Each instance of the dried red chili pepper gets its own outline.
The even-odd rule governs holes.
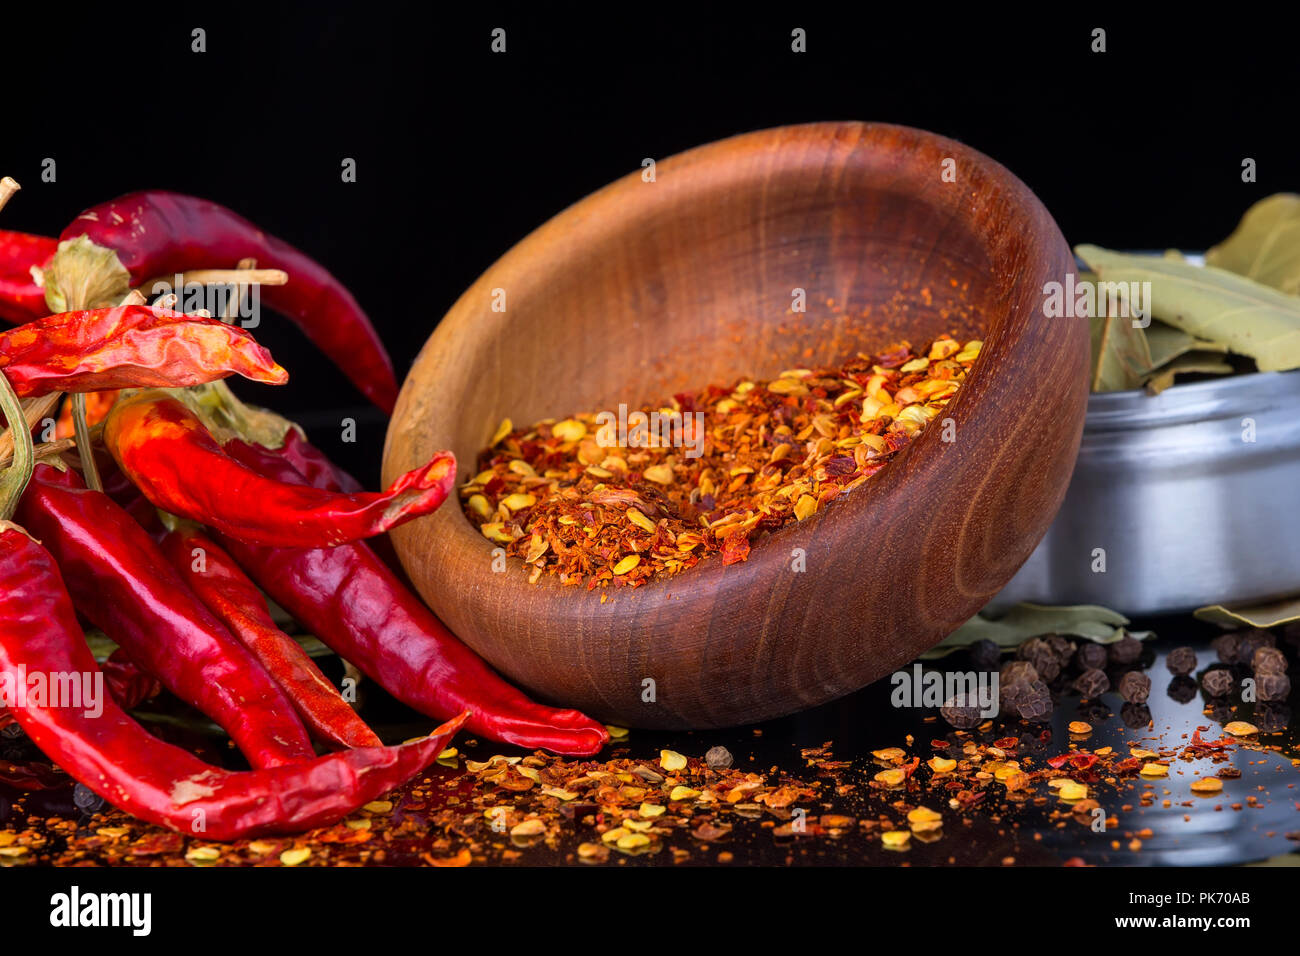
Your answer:
[[[45,299],[44,289],[35,282],[30,269],[43,267],[56,251],[58,240],[19,232],[0,230],[0,318],[15,324],[28,322],[50,314]]]
[[[61,313],[0,333],[0,366],[20,397],[33,397],[60,391],[88,392],[96,390],[141,387],[179,387],[206,383],[234,373],[268,384],[284,384],[289,376],[247,332],[216,320],[190,317],[178,312],[142,306],[120,307]]]
[[[159,392],[143,392],[117,402],[105,421],[104,442],[119,466],[154,505],[176,515],[198,521],[244,541],[271,546],[298,547],[329,547],[379,534],[407,521],[432,512],[445,500],[455,480],[455,458],[449,453],[439,453],[425,466],[401,477],[383,493],[344,494],[270,480],[226,453],[195,414],[174,398]]]
[[[587,755],[597,752],[609,738],[604,726],[575,710],[560,710],[535,703],[496,674],[480,657],[458,640],[364,543],[315,550],[261,547],[220,535],[219,540],[249,574],[279,603],[321,640],[403,703],[429,716],[472,710],[466,730],[499,741],[571,755]],[[265,476],[287,483],[306,481],[279,453],[236,440],[227,443],[226,449]]]
[[[132,709],[161,692],[161,684],[156,678],[139,668],[120,647],[111,654],[101,666],[113,698],[124,709]]]
[[[119,648],[101,666],[110,695],[119,706],[128,711],[161,692],[161,685],[157,680],[137,667]],[[0,706],[0,730],[16,720],[10,710]]]
[[[369,318],[346,288],[319,263],[224,207],[213,202],[171,192],[148,191],[129,194],[84,211],[59,236],[63,241],[83,234],[98,245],[114,250],[135,283],[200,268],[227,268],[246,258],[256,259],[260,267],[285,270],[291,278],[286,286],[262,288],[261,295],[267,305],[289,317],[348,377],[375,404],[390,414],[396,399],[397,385],[391,362]]]
[[[214,767],[148,733],[112,701],[101,701],[102,713],[91,718],[83,709],[28,702],[14,713],[33,743],[68,773],[127,813],[176,831],[224,841],[269,834],[293,832],[328,825],[407,780],[431,763],[464,721],[463,714],[436,729],[430,736],[399,746],[347,750],[297,764],[248,772],[233,772]],[[0,673],[13,684],[30,672],[91,675],[98,669],[86,645],[55,563],[48,552],[15,526],[6,522],[0,531]]]
[[[314,754],[308,735],[286,696],[254,656],[201,604],[141,527],[105,494],[86,489],[73,472],[38,464],[17,511],[22,522],[57,559],[78,610],[126,651],[135,662],[183,700],[208,715],[226,730],[254,767],[266,767],[311,758]]]
[[[282,688],[309,729],[321,741],[341,747],[379,746],[382,742],[349,705],[297,642],[274,625],[261,592],[215,542],[195,528],[183,525],[163,536],[160,548],[206,607],[251,651]]]

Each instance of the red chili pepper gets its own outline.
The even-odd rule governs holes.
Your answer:
[[[608,741],[608,733],[601,724],[575,710],[560,710],[535,703],[496,674],[480,657],[458,640],[364,543],[315,550],[260,547],[220,535],[219,540],[249,574],[279,603],[321,640],[406,705],[429,716],[472,710],[466,729],[493,740],[570,755],[593,755]],[[227,443],[227,449],[265,476],[287,483],[305,481],[279,453],[236,440]]]
[[[18,508],[22,523],[43,542],[59,563],[78,610],[126,651],[133,660],[175,694],[212,718],[227,731],[254,767],[268,767],[309,758],[315,755],[308,734],[285,695],[254,656],[199,602],[141,527],[105,494],[85,489],[74,473],[38,464]]]
[[[285,692],[309,729],[322,741],[342,747],[378,746],[382,743],[334,687],[298,643],[275,626],[260,591],[217,544],[198,530],[183,526],[165,535],[159,546],[196,595],[227,628],[248,647]]]
[[[132,709],[160,692],[161,686],[157,680],[140,669],[129,660],[119,648],[101,666],[110,695],[122,709]],[[0,707],[0,731],[15,720],[11,711],[4,707]]]
[[[120,647],[111,654],[101,667],[113,698],[123,709],[131,710],[161,692],[161,684],[156,678],[139,668]]]
[[[56,314],[0,333],[0,367],[20,397],[34,397],[60,391],[86,391],[142,387],[182,387],[210,382],[234,373],[268,384],[284,384],[289,376],[247,332],[216,320],[190,317],[177,312],[143,306],[126,306]]]
[[[66,240],[83,234],[100,246],[113,249],[136,283],[199,268],[233,268],[242,258],[255,258],[260,267],[285,270],[290,278],[287,285],[262,287],[260,294],[267,305],[289,317],[327,355],[370,400],[390,414],[398,392],[392,364],[369,318],[346,288],[320,264],[226,208],[209,201],[170,192],[146,191],[126,195],[85,211],[64,230],[60,238]]]
[[[283,446],[276,452],[304,477],[310,486],[326,490],[351,494],[363,491],[365,487],[350,474],[337,466],[321,452],[307,441],[295,428],[290,428],[286,433]]]
[[[111,700],[100,701],[101,713],[90,717],[85,709],[30,701],[14,710],[20,724],[37,747],[76,779],[131,815],[179,832],[221,841],[306,830],[331,824],[414,776],[433,761],[466,718],[463,714],[436,729],[430,736],[399,746],[348,750],[288,766],[237,773],[216,768],[148,733]],[[55,563],[50,554],[17,527],[6,523],[0,529],[0,673],[12,687],[33,673],[91,676],[98,671],[82,634]]]
[[[444,501],[455,480],[455,458],[449,453],[440,453],[427,465],[403,476],[383,493],[344,494],[270,480],[224,451],[196,415],[178,401],[160,392],[143,392],[117,401],[104,423],[104,442],[121,469],[154,505],[173,514],[206,524],[227,534],[252,543],[289,547],[329,547],[379,534],[416,517],[430,513]]]
[[[15,324],[28,322],[49,314],[43,288],[37,285],[31,273],[32,267],[42,268],[57,250],[57,240],[45,237],[18,232],[0,230],[0,318]]]

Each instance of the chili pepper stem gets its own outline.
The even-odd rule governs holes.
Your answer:
[[[21,187],[17,181],[8,176],[4,176],[0,181],[0,209],[3,209],[10,199]]]
[[[22,404],[7,377],[0,370],[0,408],[8,423],[13,442],[13,461],[0,478],[0,521],[7,521],[13,514],[32,475],[34,467],[34,447],[30,432],[27,426]]]
[[[268,410],[248,405],[240,400],[223,380],[219,380],[186,389],[170,390],[170,394],[180,401],[202,420],[218,441],[223,443],[234,436],[270,449],[278,449],[283,446],[287,432],[298,427],[292,422]]]
[[[85,394],[80,392],[71,394],[72,412],[76,444],[85,481],[87,487],[95,491],[103,491],[103,486],[94,457],[90,431],[86,416]]]

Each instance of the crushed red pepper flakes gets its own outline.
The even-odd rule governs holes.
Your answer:
[[[791,522],[807,520],[880,470],[942,412],[961,387],[983,344],[941,336],[920,352],[901,342],[874,356],[861,355],[839,368],[792,368],[771,381],[740,380],[727,387],[712,385],[633,412],[661,425],[642,434],[625,431],[622,445],[614,427],[595,413],[542,421],[521,430],[505,419],[479,458],[479,473],[459,489],[465,514],[486,538],[525,562],[531,582],[548,573],[565,585],[632,587],[682,571],[717,553],[725,565],[747,560],[752,543]]]

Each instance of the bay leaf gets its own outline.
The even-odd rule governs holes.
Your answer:
[[[1152,359],[1143,328],[1134,326],[1131,316],[1106,316],[1105,302],[1097,302],[1094,306],[1095,314],[1090,317],[1091,335],[1091,372],[1090,389],[1094,392],[1124,391],[1139,388],[1152,367]],[[1097,278],[1095,273],[1080,272],[1079,281],[1095,283]]]
[[[1240,627],[1254,627],[1267,628],[1300,620],[1300,596],[1249,607],[1228,608],[1221,605],[1214,605],[1198,608],[1194,613],[1195,618],[1231,628]]]
[[[1223,344],[1200,339],[1165,323],[1153,320],[1151,324],[1145,331],[1153,369],[1157,369],[1187,352],[1200,351],[1227,352],[1227,347]]]
[[[1026,602],[1015,605],[998,617],[980,613],[966,622],[937,646],[921,656],[921,660],[940,658],[986,638],[1004,648],[1015,647],[1032,637],[1050,633],[1083,638],[1106,644],[1119,641],[1127,632],[1141,641],[1153,635],[1151,631],[1129,632],[1124,629],[1130,620],[1116,611],[1097,605],[1051,606]]]
[[[1290,294],[1300,295],[1300,194],[1279,193],[1256,202],[1245,214],[1231,235],[1206,253],[1206,264],[1236,273]]]
[[[1261,371],[1280,371],[1300,367],[1300,299],[1231,272],[1210,266],[1200,267],[1175,260],[1114,252],[1085,244],[1074,251],[1106,282],[1151,282],[1151,310],[1154,317],[1201,339],[1225,344],[1231,351],[1254,358]]]
[[[1198,350],[1181,355],[1151,373],[1143,384],[1148,393],[1154,395],[1175,384],[1176,376],[1195,373],[1208,374],[1230,375],[1235,372],[1233,366],[1224,361],[1220,353]]]

